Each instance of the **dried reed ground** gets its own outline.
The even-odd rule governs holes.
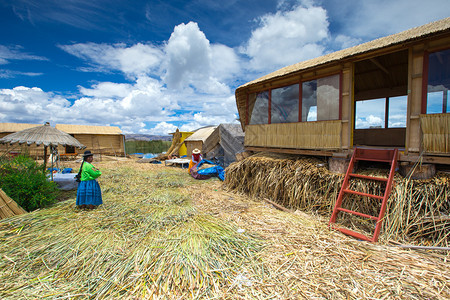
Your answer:
[[[4,299],[48,298],[55,299],[94,299],[98,298],[159,299],[420,299],[450,299],[450,271],[448,265],[448,257],[359,242],[333,231],[329,231],[324,220],[319,216],[282,212],[257,199],[222,190],[222,183],[217,180],[196,181],[189,177],[185,170],[130,162],[96,163],[103,172],[100,182],[104,193],[104,205],[94,211],[79,211],[74,208],[74,197],[51,208],[12,218],[0,222],[1,259],[0,264],[0,297]]]

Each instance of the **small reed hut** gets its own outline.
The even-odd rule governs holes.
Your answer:
[[[124,141],[125,137],[119,127],[111,126],[98,126],[80,125],[56,124],[55,128],[70,134],[83,144],[90,150],[96,154],[102,155],[123,156],[125,155],[125,143]],[[62,155],[76,155],[76,149],[73,147],[67,146],[65,147],[60,147],[57,151]]]
[[[29,146],[25,144],[20,145],[17,143],[12,145],[6,144],[0,144],[0,153],[6,155],[15,156],[21,154],[26,154],[32,157],[43,157],[44,151],[44,147],[40,146],[36,146],[35,144]],[[0,123],[0,139],[7,135],[27,129],[35,127],[42,126],[42,124],[36,124],[14,123]]]
[[[187,154],[188,156],[192,155],[192,151],[197,148],[204,154],[212,150],[212,148],[216,146],[219,140],[218,132],[215,132],[216,126],[209,126],[198,129],[191,135],[184,140],[187,150]]]
[[[90,150],[97,154],[121,156],[125,156],[124,137],[119,127],[109,126],[96,126],[78,125],[56,124],[55,128],[71,135],[83,144]],[[32,157],[41,158],[44,156],[44,147],[40,146],[32,145],[29,146],[25,144],[21,145],[16,144],[12,145],[4,145],[0,144],[0,153],[11,155],[26,154]],[[42,126],[42,124],[8,123],[0,123],[0,138],[1,138],[9,134],[33,127]],[[64,156],[76,156],[78,153],[75,147],[68,146],[64,147],[59,145],[58,150],[59,155]]]
[[[242,128],[245,132],[245,146],[247,150],[323,156],[334,158],[348,157],[356,146],[399,148],[400,152],[399,160],[410,164],[419,160],[434,164],[450,164],[450,107],[449,103],[450,73],[450,17],[333,53],[286,67],[240,86],[235,93],[237,106]],[[379,112],[377,124],[368,124],[374,106]]]

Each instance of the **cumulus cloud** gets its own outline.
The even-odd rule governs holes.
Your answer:
[[[250,68],[256,70],[264,70],[277,68],[322,55],[325,49],[323,43],[329,38],[327,14],[326,10],[321,7],[315,6],[302,6],[301,4],[291,10],[285,11],[278,11],[273,14],[267,14],[261,17],[259,21],[259,27],[254,29],[248,43],[240,50],[250,58]]]
[[[161,135],[161,134],[166,135],[167,135],[170,133],[175,132],[178,127],[175,125],[164,121],[157,124],[151,129],[144,131],[146,134]]]
[[[197,23],[190,22],[187,24],[181,24],[175,27],[165,47],[165,61],[163,66],[164,70],[163,80],[170,89],[181,89],[192,88],[200,93],[217,94],[230,94],[230,87],[223,81],[228,79],[239,70],[238,58],[233,49],[223,45],[211,45],[205,35],[199,28]]]
[[[96,84],[95,84],[90,88],[85,88],[81,86],[78,88],[83,95],[87,96],[103,98],[118,97],[124,97],[131,93],[132,88],[133,88],[131,84],[120,83],[106,82],[101,82]]]
[[[130,132],[138,132],[143,129],[139,125],[147,121],[160,122],[165,120],[172,115],[174,109],[179,109],[177,102],[163,93],[163,89],[158,81],[147,78],[138,81],[133,87],[121,86],[116,93],[124,93],[129,88],[128,94],[123,97],[107,97],[112,95],[110,91],[102,94],[103,85],[97,85],[90,89],[86,89],[86,95],[72,102],[56,94],[45,92],[39,88],[17,87],[13,89],[0,89],[0,111],[2,111],[0,122],[20,122],[41,123],[48,121],[55,123],[65,123],[98,125],[121,124],[130,129]]]

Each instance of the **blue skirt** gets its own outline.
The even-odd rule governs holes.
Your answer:
[[[77,192],[76,205],[99,205],[103,203],[102,200],[101,190],[99,185],[97,181],[95,180],[91,180],[87,181],[83,181],[79,182]]]

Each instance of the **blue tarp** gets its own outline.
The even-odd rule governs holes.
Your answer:
[[[196,167],[197,169],[197,173],[200,175],[213,176],[217,176],[220,180],[224,181],[225,177],[225,171],[222,167],[217,165],[211,161],[207,160],[203,160],[199,162]],[[207,163],[215,166],[211,167],[204,169],[198,170],[198,169],[203,163]]]

